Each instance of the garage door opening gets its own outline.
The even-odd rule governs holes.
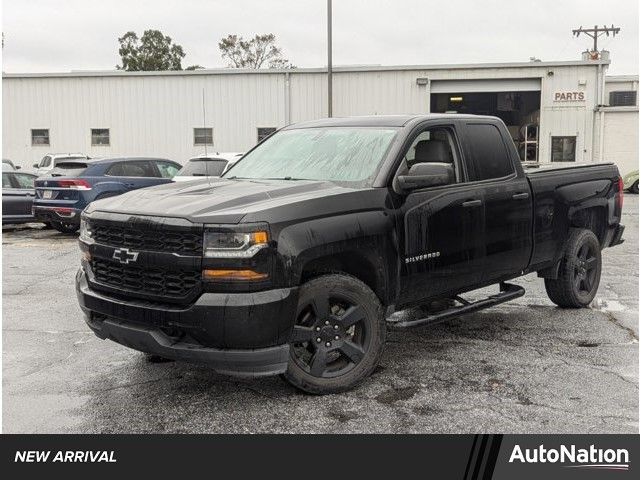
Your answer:
[[[489,115],[498,117],[504,121],[517,148],[522,161],[538,161],[539,118],[540,114],[540,91],[459,92],[431,93],[431,113],[457,113],[466,114]]]

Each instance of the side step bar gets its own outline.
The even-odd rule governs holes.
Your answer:
[[[500,292],[487,298],[470,303],[460,297],[454,297],[462,305],[450,308],[433,314],[421,319],[395,322],[387,322],[391,327],[401,329],[427,325],[439,323],[459,316],[465,314],[477,311],[497,305],[514,299],[523,296],[525,292],[524,288],[516,285],[502,282],[500,285]]]

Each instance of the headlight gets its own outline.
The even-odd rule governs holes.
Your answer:
[[[90,230],[90,226],[88,221],[84,218],[81,218],[80,227],[80,240],[87,241],[89,241],[92,237],[92,231]]]
[[[253,256],[260,250],[268,246],[268,234],[266,230],[257,231],[244,233],[240,232],[221,232],[211,231],[205,232],[203,244],[204,252],[204,257],[217,258],[248,258]]]

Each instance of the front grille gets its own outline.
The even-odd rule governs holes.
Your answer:
[[[143,268],[139,266],[126,265],[100,259],[92,259],[91,266],[96,282],[111,287],[146,296],[159,297],[169,301],[184,299],[194,293],[199,288],[200,276],[199,271],[170,270],[159,268]]]
[[[93,239],[98,243],[115,247],[124,247],[150,251],[173,253],[190,256],[202,256],[202,233],[187,232],[164,230],[142,230],[123,225],[105,224],[90,222],[90,227]]]

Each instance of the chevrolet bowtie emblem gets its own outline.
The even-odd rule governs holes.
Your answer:
[[[123,264],[128,264],[129,262],[133,262],[137,261],[138,256],[140,252],[133,252],[126,248],[122,248],[114,250],[112,258],[118,261]]]

